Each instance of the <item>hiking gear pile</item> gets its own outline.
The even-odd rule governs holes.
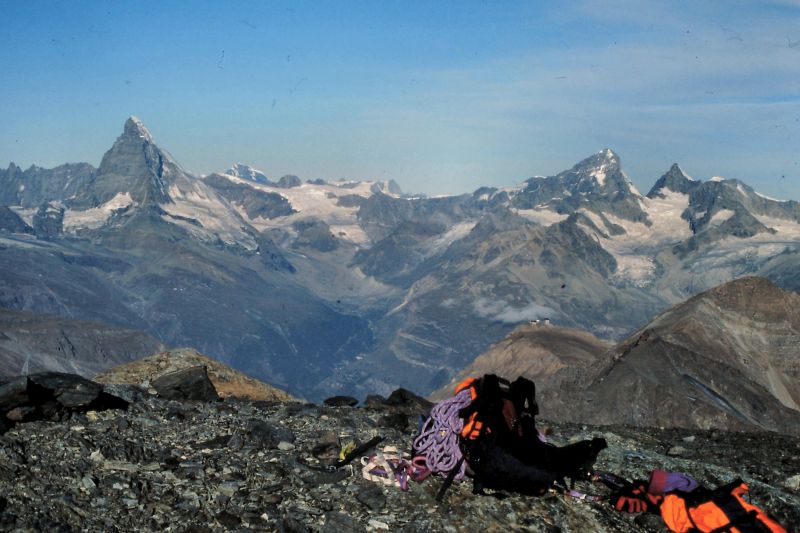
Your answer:
[[[598,453],[607,446],[605,440],[598,438],[561,447],[548,443],[541,432],[536,428],[535,417],[539,413],[535,397],[535,384],[527,379],[519,376],[513,383],[490,374],[479,378],[469,378],[456,387],[454,397],[435,406],[414,443],[414,457],[423,457],[430,471],[447,476],[439,497],[454,478],[461,479],[469,468],[473,482],[473,492],[480,493],[486,488],[536,495],[541,495],[558,483],[566,489],[566,480],[588,479]]]
[[[740,479],[712,490],[704,487],[688,474],[653,469],[648,481],[630,482],[611,473],[593,473],[593,467],[599,453],[608,446],[604,438],[595,438],[560,447],[550,443],[536,426],[535,416],[539,413],[534,382],[519,376],[513,383],[490,373],[480,378],[468,378],[456,387],[454,396],[434,406],[413,442],[413,465],[424,466],[429,472],[444,476],[445,480],[437,495],[439,502],[454,479],[463,479],[466,473],[473,479],[473,493],[483,493],[484,487],[538,496],[559,486],[565,494],[584,500],[601,501],[603,496],[585,494],[573,489],[575,480],[600,480],[614,491],[605,498],[617,510],[630,513],[659,513],[669,529],[677,533],[704,532],[753,533],[757,532],[786,533],[785,529],[758,507],[743,499],[750,489]]]

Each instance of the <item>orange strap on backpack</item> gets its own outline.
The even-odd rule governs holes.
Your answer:
[[[645,485],[642,484],[628,489],[612,496],[610,500],[612,504],[618,511],[630,513],[657,512],[660,503],[663,497],[662,495],[648,493]]]
[[[469,418],[465,422],[463,428],[460,433],[461,437],[472,440],[477,438],[480,436],[483,425],[481,421],[477,420],[477,412],[471,414]],[[477,397],[477,390],[475,384],[478,378],[470,377],[458,384],[454,390],[454,395],[466,389],[469,389],[471,398],[474,401]]]

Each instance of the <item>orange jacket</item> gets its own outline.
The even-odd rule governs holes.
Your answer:
[[[663,520],[670,530],[677,533],[684,533],[692,531],[706,532],[721,531],[732,533],[745,533],[765,530],[774,533],[788,533],[785,529],[758,507],[746,501],[743,496],[750,490],[746,484],[738,480],[736,482],[716,490],[711,499],[692,505],[682,493],[670,493],[665,496],[660,508]]]

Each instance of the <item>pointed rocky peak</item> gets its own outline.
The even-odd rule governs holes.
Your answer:
[[[686,195],[701,185],[701,182],[696,181],[683,171],[677,163],[673,163],[669,170],[659,178],[647,195],[648,198],[661,197],[665,197],[664,189]]]
[[[619,156],[610,148],[606,148],[579,162],[569,170],[561,173],[555,177],[562,180],[572,194],[611,196],[622,199],[632,196],[639,197],[641,195],[635,186],[628,178],[622,169]]]
[[[619,157],[612,149],[604,149],[581,161],[571,168],[556,175],[543,178],[532,178],[526,181],[523,188],[513,193],[511,206],[520,209],[547,209],[562,214],[572,213],[581,209],[587,209],[597,212],[607,212],[624,219],[643,222],[647,217],[642,208],[642,196],[635,186],[623,172]]]
[[[620,164],[619,157],[610,149],[605,149],[577,163],[570,171],[582,174],[586,177],[593,178],[597,185],[601,187],[605,185],[607,177],[611,174],[620,172]]]
[[[97,206],[106,203],[119,194],[129,195],[134,204],[143,205],[151,203],[163,204],[171,202],[169,194],[169,184],[177,180],[188,179],[187,175],[168,153],[162,150],[154,143],[152,134],[137,117],[129,117],[124,125],[123,132],[116,140],[112,147],[104,155],[97,173],[97,178],[78,196],[73,205],[78,209]]]
[[[149,142],[153,142],[153,136],[138,117],[132,116],[125,121],[123,136],[142,139]]]
[[[695,181],[691,177],[687,175],[679,165],[678,163],[673,163],[666,175],[677,178],[682,178],[686,179],[690,181]]]
[[[614,161],[619,162],[619,158],[617,154],[613,150],[609,148],[604,149],[597,153],[608,161]]]

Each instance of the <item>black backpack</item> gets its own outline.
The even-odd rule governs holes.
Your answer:
[[[527,378],[519,377],[512,383],[491,373],[480,378],[465,380],[456,391],[469,387],[473,398],[470,405],[460,411],[460,415],[466,421],[460,440],[462,451],[473,474],[475,491],[480,492],[484,487],[530,494],[542,494],[557,482],[566,488],[566,477],[572,481],[589,477],[599,452],[607,447],[605,439],[595,438],[560,447],[546,442],[536,427],[535,418],[539,411],[535,396],[535,384]]]

